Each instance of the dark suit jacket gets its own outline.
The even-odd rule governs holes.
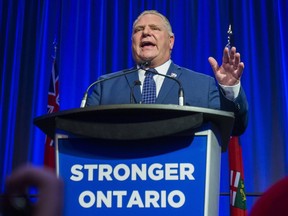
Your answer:
[[[184,90],[184,101],[186,106],[192,106],[223,110],[226,111],[234,112],[235,116],[235,122],[232,135],[240,135],[245,131],[248,121],[248,105],[245,94],[242,88],[242,86],[238,97],[233,101],[227,99],[224,95],[221,89],[216,86],[215,79],[207,75],[195,72],[179,66],[172,62],[166,75],[176,74],[176,78],[180,81]],[[87,106],[117,104],[131,104],[131,92],[133,92],[136,104],[141,101],[141,97],[140,86],[135,86],[134,82],[139,80],[137,71],[135,72],[102,82],[94,87],[93,91],[89,96],[87,102]],[[157,104],[178,104],[178,97],[179,87],[176,81],[165,78],[156,101]],[[118,73],[123,73],[123,71],[101,76],[100,80],[112,76]]]

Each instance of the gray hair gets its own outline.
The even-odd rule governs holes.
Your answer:
[[[153,14],[158,16],[161,17],[164,22],[166,27],[168,31],[168,33],[170,36],[174,36],[174,33],[172,32],[172,28],[170,23],[168,19],[163,15],[157,11],[155,10],[147,10],[143,12],[137,17],[138,18],[134,21],[133,26],[133,30],[136,24],[142,16],[146,15],[147,14]]]

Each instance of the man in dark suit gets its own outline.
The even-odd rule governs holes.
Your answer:
[[[183,87],[185,94],[184,105],[208,108],[234,112],[236,119],[233,131],[233,135],[238,135],[244,132],[247,126],[248,117],[248,106],[245,94],[241,86],[240,81],[244,67],[244,63],[240,61],[240,54],[236,52],[236,48],[232,46],[231,50],[225,48],[223,52],[222,64],[220,67],[214,58],[210,57],[208,60],[213,70],[219,86],[216,85],[214,78],[209,76],[192,71],[174,64],[171,59],[171,53],[174,43],[174,35],[170,24],[166,17],[156,11],[144,11],[135,21],[133,25],[132,44],[133,57],[136,64],[139,69],[138,72],[132,73],[102,82],[96,85],[92,93],[87,100],[87,106],[114,104],[127,104],[131,103],[131,92],[133,92],[133,103],[143,103],[142,93],[145,76],[145,72],[150,68],[154,68],[158,73],[170,76],[179,80]],[[153,78],[156,84],[156,104],[178,104],[178,95],[179,85],[173,80],[156,74]],[[118,73],[124,73],[121,71],[116,73],[105,75],[100,78],[101,79],[113,76]],[[145,68],[139,66],[148,61],[148,63]]]

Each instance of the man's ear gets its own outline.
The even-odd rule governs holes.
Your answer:
[[[170,40],[169,38],[170,42],[170,50],[172,50],[174,45],[175,37],[174,36],[170,36]]]

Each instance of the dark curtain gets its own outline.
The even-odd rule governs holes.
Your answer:
[[[229,24],[232,24],[233,42],[240,53],[245,66],[242,82],[247,94],[250,109],[248,130],[241,137],[243,152],[246,192],[251,193],[263,192],[273,183],[286,175],[288,167],[287,131],[288,91],[287,66],[288,34],[287,21],[288,2],[279,0],[272,1],[190,0],[85,0],[28,0],[0,0],[0,66],[1,70],[0,115],[0,165],[1,191],[3,191],[5,177],[19,164],[28,162],[42,166],[45,135],[33,125],[33,118],[46,113],[48,87],[52,64],[53,42],[56,38],[58,45],[57,61],[60,75],[60,104],[61,110],[79,107],[83,95],[88,85],[97,79],[100,75],[133,66],[131,51],[131,32],[134,19],[145,9],[155,9],[167,16],[172,25],[176,40],[172,56],[174,63],[204,73],[214,76],[207,59],[213,55],[220,63],[223,49],[227,42],[227,32]],[[221,192],[229,192],[228,154],[223,152],[221,178]],[[229,197],[222,196],[220,202],[223,216],[229,209]],[[247,197],[249,209],[255,199]]]

